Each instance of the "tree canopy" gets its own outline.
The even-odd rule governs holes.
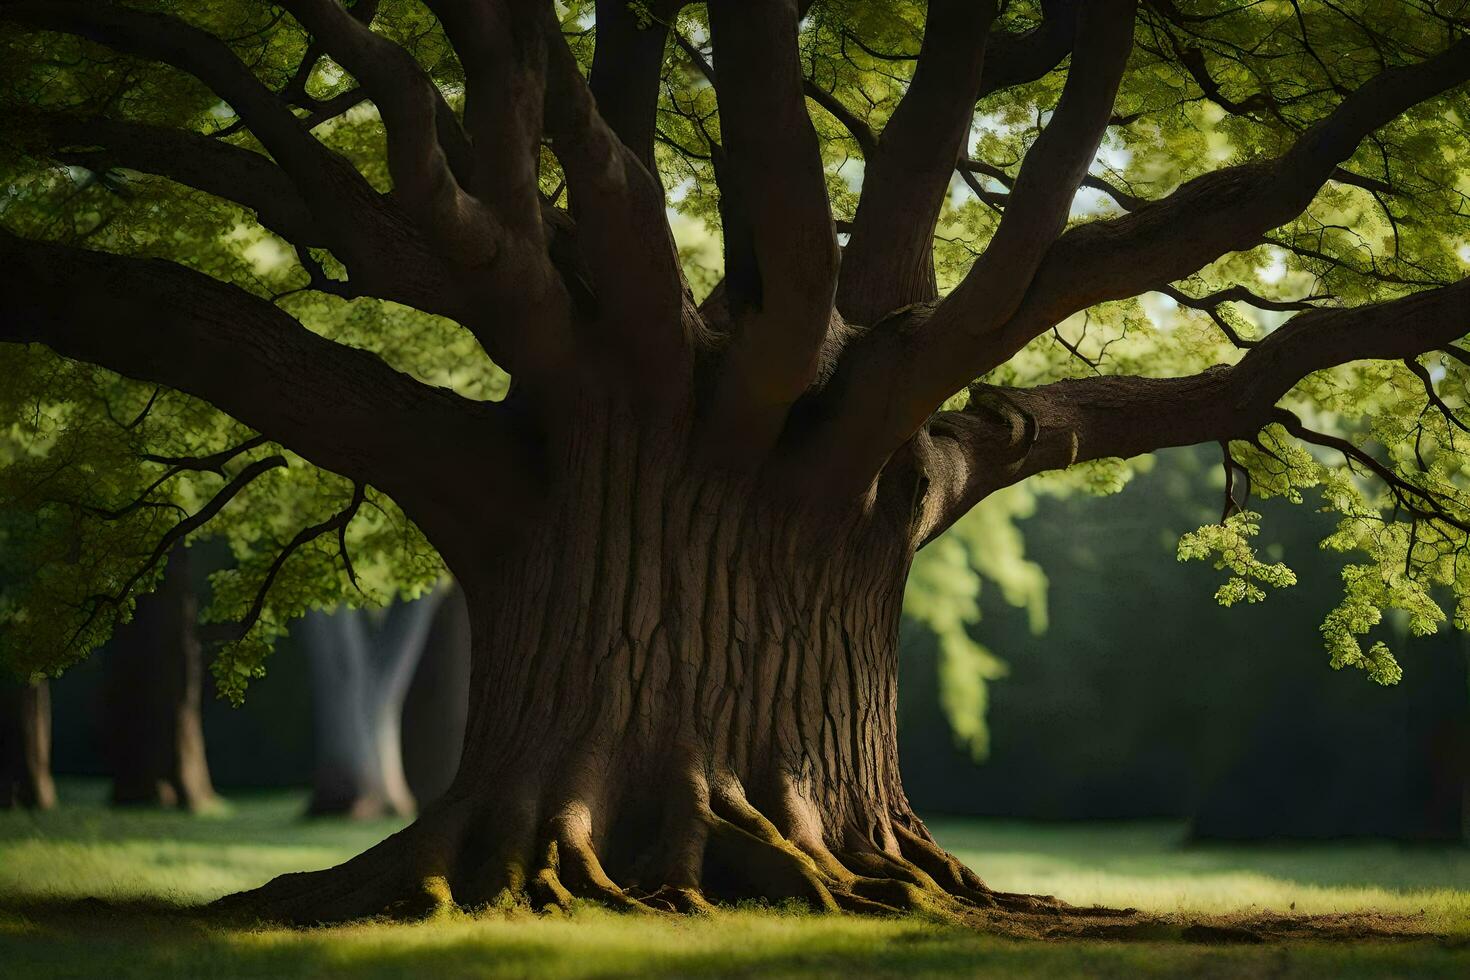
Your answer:
[[[925,456],[928,489],[916,543],[951,535],[920,555],[909,611],[944,635],[948,671],[973,680],[996,669],[965,632],[975,617],[968,565],[1032,602],[1038,580],[1006,528],[1037,476],[1057,489],[1121,490],[1136,456],[1169,445],[1219,443],[1225,484],[1221,520],[1184,538],[1180,558],[1213,560],[1226,574],[1220,602],[1254,602],[1292,581],[1289,568],[1257,557],[1252,498],[1280,496],[1333,510],[1341,520],[1324,545],[1354,555],[1322,630],[1331,661],[1392,683],[1400,669],[1374,630],[1386,608],[1406,610],[1415,633],[1470,624],[1469,349],[1456,344],[1469,329],[1470,5],[1462,0],[1106,0],[898,0],[688,5],[667,0],[563,4],[294,0],[281,4],[0,0],[0,256],[7,282],[0,297],[0,658],[28,671],[56,671],[101,644],[180,538],[223,537],[238,561],[215,579],[219,688],[238,699],[279,635],[305,610],[425,591],[443,564],[372,463],[388,447],[430,472],[451,453],[491,508],[514,508],[525,450],[507,433],[505,451],[465,459],[456,432],[468,417],[510,430],[509,383],[568,398],[596,372],[690,374],[688,349],[719,352],[710,437],[738,456],[781,443],[834,487],[865,487],[901,447]],[[433,273],[448,254],[477,277],[468,291]],[[601,352],[566,372],[563,347],[574,342]],[[580,316],[599,325],[592,341],[562,327]],[[661,320],[717,336],[673,336]],[[951,713],[975,713],[973,684]],[[787,438],[794,404],[804,433]]]

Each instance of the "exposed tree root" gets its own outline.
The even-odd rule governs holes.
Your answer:
[[[216,908],[301,925],[368,917],[419,918],[456,907],[517,906],[543,911],[589,902],[624,911],[658,915],[700,913],[738,902],[797,903],[815,911],[886,915],[915,913],[988,928],[1037,934],[1065,920],[1131,923],[1141,918],[1131,910],[1075,909],[1050,897],[1015,895],[990,890],[975,873],[937,845],[911,816],[892,820],[887,849],[862,839],[838,849],[787,819],[784,829],[750,803],[734,781],[712,786],[696,780],[691,793],[672,794],[652,832],[614,859],[607,826],[598,822],[594,805],[576,796],[549,806],[529,803],[536,795],[514,794],[520,805],[495,806],[454,796],[425,812],[416,823],[341,866],[321,871],[284,875],[255,890],[222,898]]]
[[[708,913],[719,905],[746,902],[797,903],[815,911],[869,915],[921,914],[927,918],[1021,938],[1132,940],[1241,943],[1294,939],[1433,938],[1415,919],[1377,915],[1209,917],[1152,916],[1129,909],[1075,907],[1051,897],[998,892],[937,844],[910,814],[890,821],[889,848],[860,840],[838,849],[792,825],[782,829],[745,799],[737,786],[699,787],[690,799],[675,800],[633,857],[615,857],[591,805],[577,798],[546,808],[530,805],[492,807],[457,797],[430,809],[415,824],[341,866],[321,871],[284,875],[253,891],[232,895],[214,904],[217,911],[303,925],[376,917],[419,920],[454,908],[517,907],[538,911],[570,911],[583,901],[631,913],[662,916]]]

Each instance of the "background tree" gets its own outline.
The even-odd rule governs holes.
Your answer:
[[[357,2],[291,0],[280,7],[0,0],[12,179],[0,252],[16,283],[0,297],[0,338],[7,347],[5,407],[23,446],[4,483],[24,514],[6,549],[31,574],[7,598],[6,658],[52,670],[100,643],[175,541],[216,531],[229,539],[240,565],[217,579],[213,617],[238,624],[214,666],[222,691],[238,697],[291,615],[354,593],[422,592],[446,564],[465,589],[474,637],[467,737],[456,784],[410,828],[338,869],[281,879],[237,901],[304,920],[515,897],[680,908],[753,895],[868,911],[922,904],[960,914],[1056,914],[1054,903],[995,893],[936,845],[903,796],[895,746],[896,644],[903,583],[914,554],[984,497],[1043,472],[1093,465],[1085,478],[1112,489],[1123,459],[1166,446],[1219,442],[1230,475],[1224,517],[1180,544],[1229,570],[1222,601],[1255,601],[1292,574],[1254,555],[1247,491],[1295,496],[1314,486],[1343,519],[1329,543],[1364,555],[1323,627],[1333,661],[1391,683],[1399,668],[1382,642],[1361,647],[1385,607],[1404,607],[1416,632],[1445,619],[1429,586],[1470,593],[1458,560],[1468,529],[1458,432],[1466,331],[1461,172],[1470,48],[1463,4],[1162,2],[707,3]],[[665,204],[719,227],[721,268],[673,239]],[[1149,315],[1154,294],[1200,314],[1180,326]]]
[[[157,591],[138,600],[132,621],[117,631],[107,651],[108,675],[105,693],[106,747],[112,778],[113,803],[176,806],[196,812],[209,809],[216,801],[207,760],[200,712],[203,666],[197,623],[197,604],[187,548],[177,543],[165,560],[164,575]]]
[[[421,807],[432,804],[450,788],[459,765],[467,716],[467,697],[471,668],[471,625],[463,592],[456,584],[449,589],[439,606],[404,705],[403,740],[404,769],[409,788]]]
[[[56,804],[56,793],[50,765],[51,747],[51,717],[49,685],[45,679],[20,681],[0,673],[0,810],[19,806],[37,809],[49,809]]]
[[[412,816],[416,806],[405,772],[402,748],[402,723],[405,700],[447,590],[447,586],[411,603],[397,602],[382,611],[346,608],[309,614],[303,625],[311,667],[313,700],[313,789],[307,812],[313,815],[343,815],[358,819],[391,815]]]

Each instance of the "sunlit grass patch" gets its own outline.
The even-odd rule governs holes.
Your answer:
[[[1233,913],[1264,910],[1313,914],[1371,911],[1424,916],[1433,930],[1470,935],[1470,848],[1416,846],[1377,841],[1309,842],[1270,842],[1256,845],[1188,843],[1183,825],[1170,822],[1111,824],[1035,824],[938,818],[929,822],[932,830],[955,855],[978,869],[992,886],[1012,891],[1053,894],[1075,904],[1136,908],[1157,913]]]
[[[1024,942],[909,918],[881,920],[805,915],[772,909],[738,909],[696,918],[638,918],[585,907],[569,918],[493,910],[450,914],[419,924],[366,923],[305,930],[228,926],[189,915],[178,908],[261,883],[275,874],[338,863],[396,829],[396,822],[305,821],[299,794],[241,796],[226,815],[202,819],[179,814],[108,809],[94,785],[65,785],[62,808],[49,814],[0,813],[0,976],[217,977],[414,976],[442,977],[927,976],[1086,977],[1103,976],[1470,976],[1470,850],[1408,848],[1379,843],[1240,846],[1187,845],[1179,824],[1045,825],[946,819],[931,822],[938,837],[1000,889],[1049,892],[1077,904],[1128,905],[1156,913],[1213,914],[1269,910],[1323,913],[1371,910],[1417,915],[1448,942],[1282,943],[1247,946],[1112,941]]]

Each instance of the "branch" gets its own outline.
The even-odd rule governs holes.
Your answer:
[[[373,283],[371,294],[453,317],[462,315],[461,297],[446,287],[438,259],[400,213],[376,191],[348,160],[323,145],[310,134],[307,121],[301,120],[241,62],[223,40],[171,16],[81,0],[5,0],[0,3],[0,20],[76,35],[121,52],[169,64],[197,78],[230,105],[296,187],[299,197],[310,206],[318,228],[355,279]]]
[[[878,151],[878,137],[865,121],[850,109],[833,93],[824,88],[811,78],[803,78],[803,91],[805,95],[823,109],[845,128],[866,158],[875,158]],[[698,64],[705,65],[701,57]]]
[[[911,84],[874,146],[863,148],[866,158],[862,192],[843,259],[837,294],[837,308],[850,322],[873,324],[892,309],[936,298],[937,293],[933,261],[933,234],[956,162],[965,150],[975,100],[980,88],[988,28],[995,16],[994,4],[964,0],[934,0],[929,5],[922,46]]]
[[[166,457],[143,453],[142,460],[167,465],[168,469],[131,502],[115,509],[87,507],[89,511],[106,520],[115,520],[146,506],[150,506],[149,499],[154,491],[175,477],[185,472],[213,472],[225,477],[225,465],[240,455],[259,447],[268,441],[262,436],[255,436],[233,447],[203,457]]]
[[[1078,22],[1077,11],[1082,4],[1077,0],[1042,0],[1043,20],[1036,28],[1023,34],[992,31],[981,77],[978,99],[998,91],[1037,80],[1055,69],[1072,50]]]
[[[38,152],[64,163],[81,166],[98,173],[118,167],[154,174],[237,203],[255,212],[260,225],[301,246],[326,247],[327,241],[309,207],[288,175],[264,155],[217,139],[177,129],[108,119],[36,112],[13,117],[23,142],[29,137],[39,140]]]
[[[1420,382],[1424,390],[1428,404],[1438,410],[1447,423],[1463,431],[1470,432],[1470,426],[1460,419],[1450,406],[1446,403],[1436,390],[1430,373],[1414,357],[1404,359],[1404,365]]]
[[[309,331],[273,305],[234,286],[162,260],[132,258],[21,239],[0,230],[0,262],[11,275],[11,285],[0,294],[0,342],[44,344],[64,356],[97,364],[129,377],[165,385],[200,398],[324,468],[382,488],[406,507],[422,502],[422,472],[442,472],[444,481],[433,494],[480,493],[488,483],[515,489],[528,479],[523,451],[498,406],[475,402],[416,382],[365,351],[339,345]],[[463,475],[465,466],[482,471],[479,477]]]
[[[1357,360],[1402,360],[1444,346],[1470,332],[1470,278],[1392,301],[1353,308],[1319,309],[1299,314],[1253,347],[1235,367],[1216,367],[1199,374],[1176,378],[1116,376],[1060,381],[1027,390],[976,385],[969,408],[936,414],[928,428],[936,447],[921,542],[931,539],[989,493],[1040,472],[1100,458],[1125,458],[1169,447],[1248,438],[1276,418],[1278,400],[1310,373]],[[1017,435],[1022,429],[1033,434],[1027,439]]]
[[[539,191],[539,154],[542,135],[542,109],[545,86],[546,38],[545,20],[552,15],[549,7],[512,0],[429,0],[428,5],[439,18],[465,70],[464,124],[473,146],[474,168],[467,190],[489,205],[506,228],[524,240],[542,241]]]
[[[91,596],[92,609],[67,643],[69,649],[89,628],[103,609],[109,606],[120,611],[138,583],[167,555],[174,545],[209,522],[235,497],[257,478],[270,470],[287,466],[287,461],[282,455],[276,454],[252,462],[241,470],[198,511],[185,517],[166,531],[147,560],[122,586],[117,593]]]
[[[1288,433],[1304,441],[1340,452],[1350,464],[1356,462],[1383,481],[1389,488],[1397,504],[1416,518],[1440,521],[1462,531],[1470,532],[1470,524],[1445,511],[1436,495],[1403,479],[1388,466],[1380,462],[1365,450],[1340,437],[1317,432],[1306,427],[1295,413],[1278,408],[1271,419],[1282,425]]]
[[[724,165],[717,168],[722,193],[738,202],[739,229],[726,228],[726,290],[734,332],[724,352],[711,414],[715,442],[744,452],[769,444],[778,434],[787,410],[815,378],[821,349],[831,318],[838,263],[838,251],[818,142],[805,103],[798,47],[798,8],[795,0],[717,0],[708,5],[719,76],[719,99]]]
[[[474,307],[459,319],[480,338],[490,355],[524,385],[550,398],[564,381],[566,367],[577,356],[572,292],[549,254],[563,244],[556,240],[566,215],[542,201],[539,184],[542,143],[547,131],[543,114],[548,88],[549,39],[564,47],[550,5],[513,0],[433,0],[428,4],[439,18],[465,70],[465,126],[473,146],[473,175],[465,188],[493,214],[497,230],[489,253],[468,255],[462,271]]]
[[[259,620],[270,590],[281,569],[292,554],[312,541],[330,532],[336,532],[347,572],[355,585],[356,577],[346,550],[345,536],[347,528],[355,517],[365,499],[365,486],[356,482],[353,489],[353,495],[347,507],[320,523],[303,528],[292,539],[276,556],[269,567],[247,613],[239,623],[236,639],[243,639]]]
[[[581,262],[590,277],[596,301],[597,323],[622,341],[631,373],[637,376],[637,387],[646,393],[657,388],[681,397],[692,377],[692,341],[681,328],[684,293],[682,273],[665,210],[662,187],[657,176],[619,136],[600,112],[601,100],[595,99],[555,22],[548,18],[548,59],[545,109],[546,131],[566,178],[576,225],[574,240]],[[612,54],[603,58],[604,71],[611,71]]]
[[[491,252],[495,233],[481,207],[459,186],[439,137],[440,107],[444,101],[435,84],[406,49],[376,32],[336,0],[283,0],[283,4],[337,62],[363,84],[379,110],[387,135],[387,161],[396,196],[430,238],[477,256]]]
[[[1078,188],[1087,175],[1106,129],[1132,44],[1134,0],[1103,0],[1089,4],[1079,16],[1079,38],[1062,95],[1051,119],[1025,157],[1001,221],[989,245],[958,287],[939,306],[930,330],[935,333],[935,357],[946,357],[955,353],[939,333],[975,336],[989,332],[1004,322],[1020,303],[1045,253],[1063,229]]]
[[[1062,96],[1049,124],[1027,154],[1008,198],[1001,222],[987,249],[958,287],[936,307],[931,304],[896,311],[890,330],[872,329],[848,351],[825,397],[835,404],[817,435],[810,469],[839,474],[835,482],[857,493],[879,472],[890,453],[909,439],[944,400],[975,377],[971,354],[1020,302],[1038,264],[1063,227],[1073,199],[1105,132],[1132,43],[1134,0],[1094,0],[1080,11],[1079,36],[1088,40],[1076,48]],[[945,162],[945,181],[956,163],[953,156]]]
[[[196,77],[230,105],[308,198],[317,195],[333,201],[342,199],[342,181],[368,186],[349,163],[316,141],[297,117],[240,62],[225,42],[172,16],[77,0],[0,2],[0,18],[43,29],[78,35],[119,51],[167,63]]]
[[[1470,39],[1462,39],[1440,54],[1421,63],[1384,71],[1346,98],[1329,116],[1306,131],[1281,158],[1229,167],[1192,180],[1167,198],[1146,204],[1119,218],[1085,224],[1065,233],[1048,252],[1024,303],[969,364],[974,377],[1005,361],[1031,339],[1074,312],[1097,303],[1133,296],[1159,283],[1180,280],[1228,252],[1254,247],[1268,231],[1293,219],[1310,205],[1320,186],[1337,175],[1338,164],[1351,157],[1361,140],[1408,109],[1470,80]]]
[[[679,4],[670,0],[661,0],[649,5],[645,27],[626,0],[597,0],[595,9],[596,41],[589,79],[590,88],[602,117],[645,168],[654,173],[653,149],[659,90],[669,29],[669,20]]]

